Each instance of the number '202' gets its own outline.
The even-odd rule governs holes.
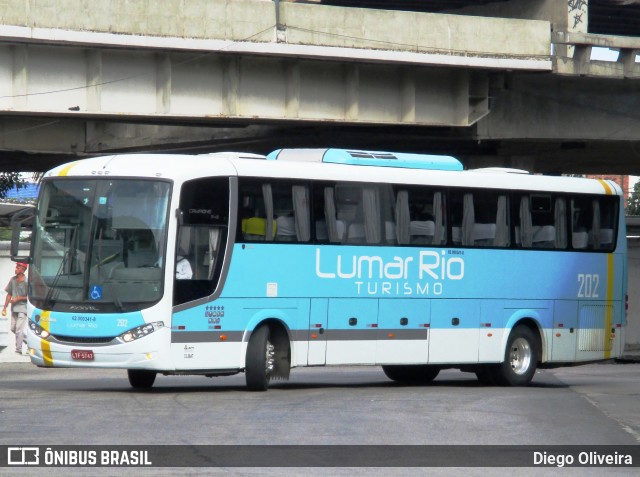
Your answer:
[[[599,292],[598,290],[599,286],[600,278],[599,274],[578,274],[579,289],[578,292],[578,298],[599,298]]]

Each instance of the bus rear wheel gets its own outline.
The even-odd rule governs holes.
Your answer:
[[[509,337],[505,351],[504,361],[493,369],[493,375],[497,384],[505,386],[525,386],[529,384],[533,378],[535,374],[537,366],[538,348],[538,341],[530,328],[521,325],[513,329]]]
[[[432,382],[437,376],[439,374],[440,368],[434,366],[424,365],[383,365],[382,367],[383,371],[388,378],[399,383],[416,385],[427,384]]]
[[[153,385],[156,377],[156,373],[152,371],[144,370],[129,369],[127,370],[129,382],[132,387],[138,389],[150,389]]]
[[[246,369],[245,367],[246,382],[248,389],[252,391],[267,391],[270,380],[275,364],[275,348],[270,339],[270,331],[268,326],[262,325],[253,332],[249,340],[246,357]]]

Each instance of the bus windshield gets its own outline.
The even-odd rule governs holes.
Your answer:
[[[166,247],[167,210],[171,183],[154,180],[101,179],[93,180],[74,180],[66,179],[46,181],[43,185],[34,226],[33,243],[33,263],[31,269],[30,299],[35,306],[45,309],[66,309],[69,304],[84,304],[97,311],[132,311],[159,300],[163,292],[163,259]]]

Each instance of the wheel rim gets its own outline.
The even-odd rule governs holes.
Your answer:
[[[511,344],[510,355],[510,363],[512,370],[519,375],[525,374],[529,370],[532,358],[532,350],[528,341],[523,338],[518,338]]]
[[[265,351],[265,375],[268,376],[270,375],[274,368],[275,362],[275,348],[268,339],[267,341]]]

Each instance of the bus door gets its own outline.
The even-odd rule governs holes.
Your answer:
[[[308,342],[309,342],[308,353],[308,366],[319,365],[324,365],[326,361],[327,336],[328,314],[328,299],[311,299],[311,305],[309,321]]]
[[[378,321],[378,299],[370,298],[339,298],[329,300],[327,339],[327,345],[326,364],[375,364],[376,344]]]
[[[379,304],[378,331],[376,358],[377,364],[428,363],[430,315],[430,303],[428,299],[380,299]]]
[[[481,311],[479,301],[467,299],[433,299],[431,305],[431,335],[429,345],[429,364],[448,363],[477,363],[479,358],[479,332]]]

